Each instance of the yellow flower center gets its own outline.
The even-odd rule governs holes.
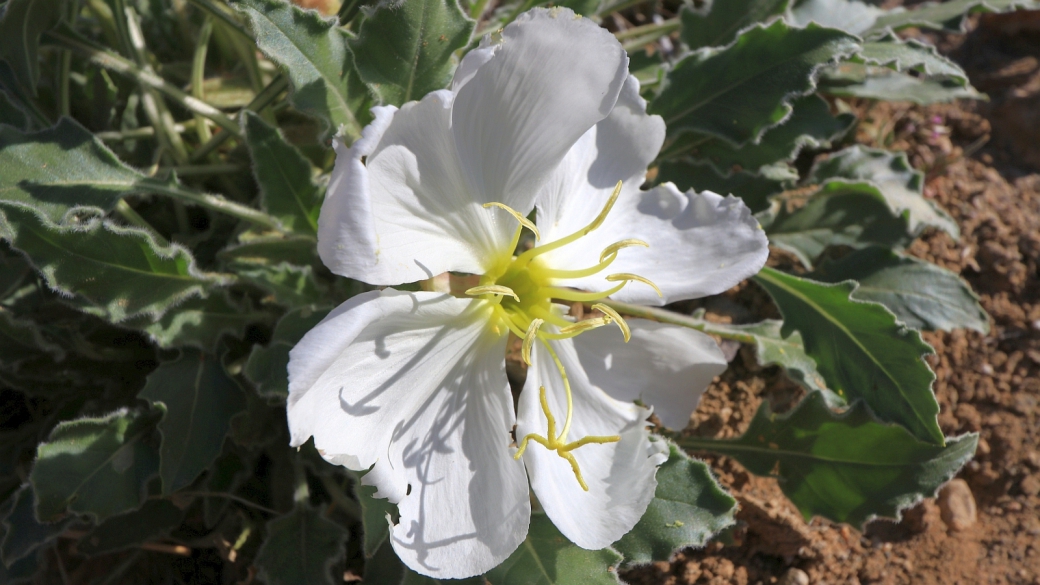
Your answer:
[[[648,279],[629,273],[615,273],[604,276],[605,281],[618,284],[600,292],[587,292],[559,286],[561,280],[585,278],[604,272],[616,259],[620,250],[633,246],[649,247],[647,243],[637,239],[622,239],[606,247],[602,252],[598,263],[590,267],[572,270],[563,270],[550,267],[545,260],[545,254],[575,242],[601,226],[618,198],[623,184],[619,181],[603,209],[591,223],[574,233],[544,245],[536,246],[516,256],[512,256],[524,227],[529,228],[540,239],[539,231],[527,218],[502,203],[489,203],[484,207],[497,207],[511,214],[519,223],[510,248],[480,280],[479,285],[466,291],[468,295],[486,298],[493,305],[491,326],[497,329],[505,328],[523,339],[522,354],[525,363],[531,364],[531,351],[535,342],[541,343],[553,360],[562,377],[567,407],[567,411],[562,430],[557,434],[555,418],[550,410],[544,385],[540,389],[540,403],[547,420],[546,435],[531,433],[522,438],[515,458],[519,459],[532,440],[555,452],[569,463],[582,490],[589,491],[578,464],[571,451],[588,444],[602,444],[620,441],[620,436],[586,436],[571,442],[566,441],[572,424],[573,402],[569,380],[563,365],[549,341],[571,338],[591,329],[614,323],[620,328],[626,342],[630,339],[630,330],[626,322],[613,308],[598,302],[621,290],[628,282],[637,281],[652,287],[661,295],[660,289]],[[592,308],[603,316],[575,322],[567,320],[554,299],[574,302],[593,303]],[[543,329],[547,323],[553,327]]]

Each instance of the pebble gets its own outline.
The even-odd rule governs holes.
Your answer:
[[[791,568],[783,575],[778,585],[809,585],[810,582],[809,577],[804,571],[796,568]]]
[[[967,483],[960,479],[953,479],[940,492],[938,500],[941,518],[948,528],[955,531],[965,531],[975,524],[977,519],[977,513],[975,500]]]
[[[1035,474],[1026,477],[1021,481],[1020,486],[1023,493],[1028,496],[1035,496],[1040,494],[1040,474]]]

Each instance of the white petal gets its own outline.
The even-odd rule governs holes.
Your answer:
[[[483,273],[498,251],[507,247],[517,222],[506,214],[481,208],[479,197],[468,188],[471,182],[462,178],[450,128],[452,93],[446,90],[430,93],[422,101],[405,104],[401,109],[375,108],[376,120],[365,130],[363,137],[349,151],[339,144],[336,164],[319,220],[319,252],[324,263],[335,273],[372,284],[392,285],[429,278],[447,271]]]
[[[632,238],[646,241],[650,248],[634,247],[621,249],[615,262],[599,275],[580,279],[561,281],[557,285],[595,291],[605,290],[616,284],[602,278],[609,273],[633,273],[653,281],[664,292],[661,298],[650,286],[633,281],[611,297],[615,300],[639,304],[658,305],[720,293],[758,272],[768,256],[768,239],[743,201],[733,196],[723,197],[710,191],[681,193],[669,182],[648,191],[622,194],[602,226],[585,237],[555,252],[548,261],[553,268],[566,269],[582,268],[595,265],[605,247],[620,240]],[[587,216],[574,222],[580,225],[588,224],[595,215],[590,211]],[[598,198],[601,206],[610,194],[602,191]]]
[[[568,462],[557,454],[532,441],[523,455],[535,494],[546,513],[565,536],[580,547],[593,550],[609,546],[630,530],[642,516],[655,493],[657,468],[666,458],[662,442],[650,442],[645,420],[650,411],[634,404],[617,401],[589,382],[569,339],[559,342],[551,342],[565,368],[571,384],[574,409],[572,425],[566,441],[573,441],[589,435],[620,435],[620,442],[584,445],[571,451],[589,488],[587,492],[581,488]],[[539,386],[545,386],[550,409],[557,421],[557,433],[561,432],[566,415],[566,400],[561,378],[553,361],[543,346],[536,344],[524,389],[520,398],[516,437],[521,439],[529,433],[546,436],[547,422],[540,405]]]
[[[627,402],[638,400],[654,407],[654,411],[665,426],[677,430],[685,428],[703,393],[714,377],[724,372],[728,364],[713,337],[691,329],[639,319],[628,319],[632,334],[627,344],[616,327],[603,327],[586,332],[573,339],[578,357],[591,382],[616,399]]]
[[[473,185],[473,191],[482,195],[482,202],[499,201],[525,214],[532,209],[536,192],[578,138],[610,113],[627,76],[628,57],[620,44],[609,32],[587,19],[576,17],[570,9],[533,9],[522,15],[502,31],[498,46],[485,45],[477,55],[464,61],[456,78],[457,93],[452,111],[452,129],[461,163]]]
[[[464,300],[434,293],[405,293],[389,290],[358,295],[334,311],[300,341],[290,354],[290,393],[287,410],[293,447],[314,436],[315,445],[327,459],[359,471],[375,465],[364,481],[380,488],[376,495],[397,503],[402,516],[392,532],[392,545],[405,563],[418,572],[439,578],[461,578],[483,573],[506,559],[526,537],[530,508],[523,464],[513,459],[508,446],[513,423],[512,400],[504,372],[505,335],[495,334],[487,325],[483,302]]]

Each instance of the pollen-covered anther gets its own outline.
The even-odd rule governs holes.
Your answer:
[[[534,318],[531,322],[528,327],[522,343],[522,351],[521,353],[524,363],[529,366],[532,364],[531,357],[531,352],[534,341],[537,339],[539,330],[544,321],[538,318]]]
[[[631,329],[623,317],[614,309],[602,303],[597,303],[592,305],[591,309],[600,311],[609,317],[611,321],[617,324],[623,335],[624,341],[627,343],[631,338]]]
[[[479,296],[491,294],[502,296],[510,296],[519,302],[520,300],[519,296],[511,289],[507,287],[499,285],[480,285],[482,286],[473,287],[465,291],[465,294],[469,296]]]
[[[575,323],[566,327],[561,328],[559,332],[563,336],[570,337],[575,336],[583,332],[610,324],[613,320],[609,317],[600,317],[598,318],[586,319]]]
[[[663,297],[663,294],[660,288],[652,281],[644,277],[629,273],[615,273],[617,274],[612,274],[605,277],[606,280],[611,282],[624,281],[635,281],[640,282],[649,286],[655,290],[659,297]]]
[[[496,207],[505,211],[511,215],[524,227],[530,230],[535,235],[536,241],[541,239],[540,233],[535,224],[520,213],[512,208],[500,202],[491,202],[483,205],[484,208]]]
[[[649,248],[649,244],[647,242],[637,239],[624,239],[607,246],[602,252],[600,258],[601,263],[606,262],[609,257],[616,256],[618,251],[624,248],[638,246]]]

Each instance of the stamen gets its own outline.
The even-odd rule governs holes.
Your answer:
[[[513,216],[522,226],[527,228],[533,232],[537,240],[541,239],[539,230],[537,228],[534,223],[518,212],[505,204],[498,202],[491,202],[483,205],[484,208],[497,207],[504,210]]]
[[[631,273],[616,273],[605,277],[607,281],[615,282],[618,281],[637,281],[646,284],[654,289],[657,293],[659,297],[663,297],[663,293],[657,285],[648,279]]]
[[[531,260],[537,256],[564,246],[577,240],[599,227],[603,222],[615,203],[621,191],[623,182],[619,181],[603,209],[597,217],[586,227],[567,236],[544,245],[535,247],[523,253],[514,261],[514,265],[518,268],[524,268]]]
[[[605,220],[619,196],[622,188],[622,181],[618,181],[612,194],[598,216],[585,229],[583,235],[585,235],[599,227]]]
[[[542,289],[544,293],[553,298],[564,300],[579,302],[594,302],[606,298],[622,289],[627,281],[601,292],[582,292],[569,289],[554,287],[546,287]]]
[[[616,257],[617,252],[621,249],[628,247],[637,246],[650,248],[649,244],[644,241],[637,239],[625,239],[614,243],[604,249],[600,257],[600,261],[601,263],[605,262],[608,257]]]
[[[531,365],[531,352],[532,346],[536,338],[537,338],[539,329],[544,322],[542,319],[537,318],[532,320],[527,330],[523,340],[522,349],[522,357],[524,362],[529,366]]]
[[[465,291],[465,294],[471,296],[480,296],[488,294],[503,295],[507,295],[513,297],[518,303],[520,300],[519,296],[511,289],[507,287],[499,285],[483,285],[481,286],[473,287]]]
[[[586,331],[611,324],[611,319],[608,317],[601,317],[579,321],[566,327],[560,329],[559,334],[543,333],[543,337],[551,339],[565,339],[574,337]]]
[[[597,303],[592,305],[592,310],[598,310],[609,316],[612,321],[616,323],[623,333],[624,340],[627,344],[631,337],[631,330],[629,326],[619,313],[612,308],[602,303]]]

